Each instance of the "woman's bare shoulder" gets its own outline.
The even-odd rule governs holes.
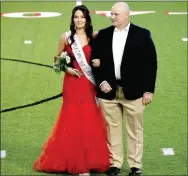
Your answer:
[[[63,33],[62,35],[61,33],[60,40],[60,41],[66,44],[68,44],[68,42],[67,37],[65,33]]]

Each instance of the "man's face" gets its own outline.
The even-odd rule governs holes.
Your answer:
[[[116,27],[119,27],[127,23],[128,21],[128,19],[129,13],[127,12],[123,9],[119,7],[114,7],[113,9],[112,7],[111,13],[111,17],[112,25]]]

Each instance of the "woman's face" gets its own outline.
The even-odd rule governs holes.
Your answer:
[[[77,28],[85,28],[86,22],[86,17],[85,19],[84,15],[81,10],[77,10],[74,15],[74,19],[73,20],[76,27]]]

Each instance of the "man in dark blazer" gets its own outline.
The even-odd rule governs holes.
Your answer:
[[[143,141],[143,114],[145,106],[151,103],[155,88],[157,65],[157,58],[155,46],[152,40],[150,31],[135,25],[129,22],[129,18],[130,10],[128,5],[123,2],[118,2],[112,7],[111,14],[112,26],[106,28],[99,31],[92,47],[92,69],[96,82],[97,95],[100,99],[100,104],[102,108],[107,125],[108,140],[108,144],[111,155],[110,162],[111,160],[111,166],[107,174],[110,176],[118,176],[123,163],[122,130],[122,119],[125,114],[127,149],[127,161],[130,169],[129,176],[140,176],[142,167]],[[99,66],[96,59],[100,60]]]

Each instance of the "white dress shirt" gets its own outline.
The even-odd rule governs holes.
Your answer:
[[[114,29],[113,38],[112,47],[113,53],[114,65],[115,71],[115,75],[117,80],[120,79],[121,79],[120,66],[121,66],[122,58],[124,50],[125,44],[127,39],[128,33],[130,26],[130,21],[127,26],[123,29],[121,31],[116,28]]]

